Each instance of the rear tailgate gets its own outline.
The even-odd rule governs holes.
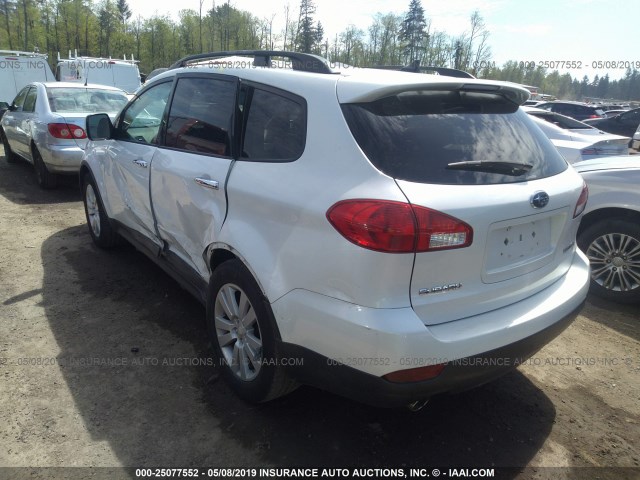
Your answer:
[[[394,179],[413,208],[418,234],[410,295],[413,309],[425,324],[432,325],[459,319],[500,308],[529,297],[555,282],[569,270],[575,250],[575,236],[580,221],[573,215],[585,182],[571,168],[527,114],[518,108],[522,95],[515,89],[479,81],[459,82],[445,80],[440,83],[375,88],[367,95],[355,96],[356,88],[342,89],[342,99],[353,98],[352,103],[342,103],[344,116],[358,144],[374,166]]]
[[[583,182],[573,171],[568,170],[552,179],[504,185],[477,185],[472,186],[430,185],[399,181],[399,185],[412,204],[423,206],[440,211],[463,221],[473,228],[473,243],[465,248],[416,253],[410,295],[413,308],[425,324],[431,325],[463,318],[496,309],[526,298],[555,282],[569,269],[575,249],[575,237],[579,222],[573,219],[573,213]],[[549,195],[549,203],[544,209],[534,209],[531,204],[532,196],[543,189]]]

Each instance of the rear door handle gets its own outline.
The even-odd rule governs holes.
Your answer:
[[[194,179],[197,184],[203,186],[203,187],[212,189],[217,190],[219,189],[219,182],[214,180],[197,177]]]
[[[133,163],[143,168],[147,168],[148,166],[148,162],[142,159],[135,159],[137,160],[133,160]]]

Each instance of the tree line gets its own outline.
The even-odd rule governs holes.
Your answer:
[[[199,0],[198,9],[181,9],[177,21],[164,14],[145,19],[133,13],[125,0],[26,0],[0,0],[0,49],[31,51],[35,49],[48,54],[52,64],[59,53],[65,58],[68,51],[77,51],[79,55],[120,58],[133,55],[139,61],[142,73],[168,66],[176,60],[189,54],[211,51],[243,49],[282,49],[319,54],[333,61],[364,67],[391,65],[407,65],[416,60],[425,65],[456,68],[467,71],[478,77],[511,81],[539,87],[545,93],[567,99],[582,99],[590,97],[640,100],[640,72],[630,68],[620,80],[611,80],[608,76],[580,79],[526,62],[511,61],[499,66],[492,59],[489,31],[480,12],[476,10],[470,15],[467,29],[462,34],[452,35],[434,28],[420,0],[410,0],[406,14],[377,13],[366,30],[352,25],[331,38],[327,37],[321,23],[315,19],[316,9],[313,0],[301,0],[298,5],[287,4],[267,18],[259,18],[249,12],[235,8],[229,1]],[[284,27],[278,29],[274,26],[276,16]]]

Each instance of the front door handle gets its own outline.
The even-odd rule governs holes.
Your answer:
[[[212,189],[217,190],[219,189],[219,182],[214,180],[197,177],[194,179],[197,184],[203,186],[203,187]]]
[[[142,159],[135,159],[137,160],[133,160],[133,163],[143,168],[147,168],[148,166],[148,162]]]

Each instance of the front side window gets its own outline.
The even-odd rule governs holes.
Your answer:
[[[117,130],[116,135],[120,140],[133,141],[143,143],[156,144],[158,140],[158,136],[162,122],[163,115],[171,92],[172,82],[165,82],[154,86],[142,93],[127,109],[122,116]]]
[[[290,161],[299,158],[304,150],[306,137],[306,110],[304,100],[289,94],[281,94],[256,88],[249,88],[246,97],[244,113],[245,117],[244,139],[242,151],[242,157],[249,160],[280,161]]]
[[[191,152],[227,157],[232,156],[231,143],[231,132],[236,99],[236,82],[217,78],[191,77],[179,78],[169,112],[165,140],[165,146]]]

